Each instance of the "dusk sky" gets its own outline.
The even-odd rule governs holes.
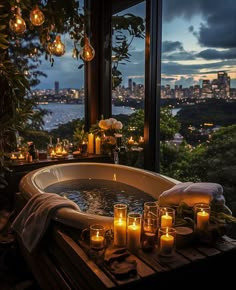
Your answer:
[[[235,0],[214,1],[210,0],[163,0],[162,48],[162,85],[170,84],[172,87],[176,84],[188,87],[194,84],[201,84],[201,80],[206,79],[213,79],[217,78],[217,72],[222,70],[226,71],[231,78],[231,87],[236,87],[236,9]],[[72,52],[69,39],[62,38],[65,42],[67,50],[66,54],[62,57],[55,57],[54,67],[50,67],[50,63],[44,62],[40,67],[49,77],[41,79],[41,83],[37,88],[53,88],[55,80],[60,82],[60,88],[66,87],[83,88],[83,70],[77,69],[81,62],[72,58]],[[131,78],[137,83],[144,83],[144,40],[135,40],[130,47],[131,61],[125,65],[120,65],[119,68],[123,75],[123,84],[127,87],[129,78]],[[145,13],[144,4],[138,4],[128,11],[142,17]]]

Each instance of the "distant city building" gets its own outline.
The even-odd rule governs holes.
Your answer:
[[[58,95],[59,93],[59,82],[57,81],[55,81],[54,88],[55,90],[55,94]]]

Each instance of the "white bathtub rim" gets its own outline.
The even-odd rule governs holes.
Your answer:
[[[109,168],[114,169],[118,168],[119,169],[127,171],[131,171],[134,173],[141,174],[145,176],[162,180],[163,182],[165,181],[173,185],[180,182],[176,180],[160,174],[158,173],[124,165],[106,163],[86,162],[77,162],[75,163],[66,163],[51,165],[38,169],[32,171],[26,174],[21,180],[19,185],[20,191],[23,197],[27,200],[32,196],[36,194],[41,194],[45,193],[38,185],[35,181],[37,177],[41,174],[51,170],[63,167],[70,167],[77,166],[81,167],[85,166],[87,167],[92,166]],[[87,227],[93,223],[98,223],[103,224],[107,228],[113,228],[113,217],[103,216],[76,211],[72,209],[66,208],[61,208],[55,212],[53,219],[59,222],[79,229]]]

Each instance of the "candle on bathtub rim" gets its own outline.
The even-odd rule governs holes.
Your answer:
[[[160,226],[163,227],[172,227],[174,225],[175,219],[175,209],[168,207],[161,207],[159,213],[160,211]]]
[[[94,152],[94,134],[93,133],[89,133],[88,136],[88,152],[89,154],[93,154]]]
[[[95,140],[95,153],[97,154],[101,154],[101,139],[98,135]]]
[[[194,218],[195,230],[200,231],[207,231],[208,229],[210,218],[210,205],[205,203],[194,204]]]
[[[176,234],[176,232],[175,228],[171,227],[160,227],[158,231],[158,253],[163,256],[169,256],[173,254],[175,250]]]
[[[128,214],[127,231],[127,246],[131,251],[134,250],[134,251],[140,248],[141,246],[141,214],[139,213],[130,213]]]
[[[128,205],[119,203],[114,205],[114,246],[122,247],[126,246],[127,236],[126,237],[127,231],[127,206]]]
[[[102,250],[104,249],[105,243],[105,229],[103,225],[95,224],[94,224],[90,226],[90,248],[97,251]]]

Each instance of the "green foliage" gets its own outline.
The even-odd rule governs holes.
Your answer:
[[[173,138],[175,133],[179,132],[180,127],[180,123],[178,121],[175,117],[173,117],[171,110],[169,107],[161,107],[160,114],[160,140],[162,141],[169,140]]]
[[[85,128],[85,124],[81,122],[80,123],[79,125],[78,123],[78,128],[77,126],[73,134],[73,139],[75,143],[77,146],[82,144],[84,140],[84,142],[86,142],[88,138],[88,132],[86,132],[84,128]]]
[[[130,57],[129,48],[133,42],[134,38],[144,38],[145,34],[145,30],[144,19],[135,15],[127,13],[122,15],[116,15],[112,16],[113,41],[112,48],[113,61],[112,70],[112,85],[113,89],[120,85],[122,81],[122,75],[118,68],[121,63],[123,65],[129,62]]]

